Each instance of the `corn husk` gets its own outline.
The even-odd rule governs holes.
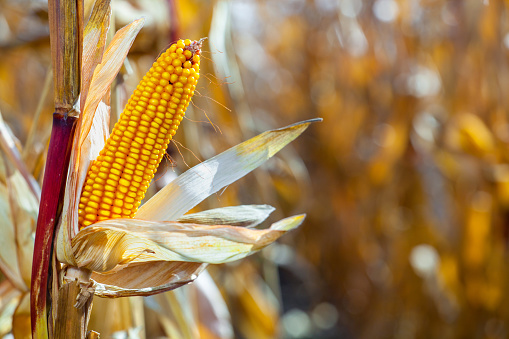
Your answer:
[[[91,277],[97,282],[96,295],[111,297],[134,295],[149,295],[173,289],[194,280],[203,269],[202,263],[222,263],[242,258],[253,253],[274,241],[286,232],[299,226],[305,216],[298,216],[284,219],[265,230],[250,229],[245,227],[221,225],[212,226],[164,221],[179,218],[202,200],[238,179],[260,165],[284,146],[303,132],[312,121],[308,121],[272,131],[266,132],[192,168],[170,183],[144,205],[140,208],[139,215],[148,220],[138,219],[119,219],[100,222],[81,230],[72,240],[74,258],[78,267],[88,268],[95,272]],[[203,220],[209,220],[213,212],[202,214]],[[265,217],[266,212],[256,219],[256,223]],[[230,221],[226,220],[225,224],[237,222],[230,216]],[[199,220],[200,216],[195,214],[190,220]],[[223,211],[223,218],[229,214]]]
[[[271,207],[238,207],[202,213],[184,217],[184,222],[174,222],[203,200],[239,179],[262,164],[303,132],[314,119],[263,133],[224,152],[190,169],[165,187],[140,208],[135,219],[119,219],[100,222],[78,231],[77,215],[79,198],[88,168],[104,145],[108,132],[110,109],[102,100],[107,97],[113,80],[118,72],[136,35],[141,28],[143,21],[137,20],[117,32],[101,58],[106,33],[105,24],[109,14],[109,6],[104,1],[95,8],[85,31],[84,89],[81,100],[83,108],[74,138],[74,146],[70,162],[62,215],[57,234],[56,251],[58,260],[69,265],[94,271],[92,277],[96,282],[96,295],[111,297],[139,295],[149,295],[176,288],[194,280],[208,263],[222,263],[243,258],[270,244],[286,232],[299,226],[304,219],[304,215],[283,219],[264,231],[241,226],[255,226],[265,219],[271,211]]]
[[[95,67],[94,73],[91,84],[74,138],[74,147],[70,162],[62,217],[58,231],[56,244],[58,260],[73,265],[74,259],[71,248],[71,239],[78,230],[77,219],[77,212],[78,206],[75,199],[71,201],[70,196],[79,196],[83,185],[90,162],[95,158],[104,145],[109,132],[109,107],[101,101],[108,91],[115,76],[118,72],[133,41],[143,24],[144,20],[140,19],[118,31],[109,45],[103,58],[104,62]],[[102,36],[106,36],[106,31],[102,31]],[[86,41],[88,36],[84,36]]]
[[[241,259],[261,249],[274,241],[286,232],[299,226],[304,218],[304,214],[282,220],[272,225],[270,229],[260,230],[234,226],[214,225],[183,224],[174,222],[157,222],[133,219],[112,219],[97,223],[83,229],[73,240],[73,248],[78,266],[84,268],[101,273],[121,270],[125,265],[155,261],[174,261],[219,264]],[[140,275],[144,267],[140,265]]]
[[[191,223],[213,225],[227,225],[249,227],[255,227],[264,221],[275,209],[274,207],[267,205],[244,205],[240,206],[235,206],[213,209],[195,213],[186,214],[177,220],[182,223]]]

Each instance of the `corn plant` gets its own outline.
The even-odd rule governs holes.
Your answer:
[[[315,119],[263,133],[189,169],[140,207],[140,203],[169,142],[180,124],[198,81],[200,57],[203,40],[179,40],[160,56],[135,90],[108,139],[110,88],[137,34],[143,26],[143,19],[136,20],[116,33],[109,45],[105,48],[111,8],[108,0],[97,1],[84,30],[82,2],[50,2],[50,20],[55,24],[51,31],[55,81],[55,113],[41,198],[33,261],[31,299],[32,335],[37,338],[82,338],[96,336],[87,327],[93,295],[104,297],[148,296],[175,289],[195,280],[208,264],[219,264],[243,258],[263,248],[302,223],[306,215],[297,215],[272,224],[268,229],[253,228],[265,220],[274,208],[264,205],[228,207],[184,215],[197,204],[255,169],[302,133]],[[57,27],[56,22],[66,23]]]

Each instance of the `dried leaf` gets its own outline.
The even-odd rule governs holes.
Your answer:
[[[74,252],[78,266],[97,272],[107,272],[126,264],[156,261],[179,261],[217,264],[234,261],[245,257],[263,248],[276,240],[286,232],[299,226],[304,219],[304,215],[300,215],[281,220],[268,229],[262,230],[231,226],[206,226],[194,224],[182,224],[174,222],[156,222],[133,219],[112,219],[97,223],[82,229],[72,240]]]
[[[157,294],[165,291],[169,291],[182,286],[195,280],[198,276],[205,268],[207,264],[200,264],[189,262],[171,262],[161,261],[159,262],[152,262],[148,265],[144,264],[132,264],[118,271],[103,274],[99,273],[93,273],[92,278],[96,283],[95,295],[105,297],[147,296]]]
[[[240,206],[236,206],[213,209],[191,214],[185,215],[177,220],[179,223],[191,223],[209,225],[225,225],[249,227],[255,227],[264,221],[275,209],[274,207],[267,205],[244,205]]]
[[[104,48],[106,43],[107,32],[108,32],[111,13],[111,0],[101,0],[95,2],[91,16],[87,24],[84,29],[83,47],[82,70],[81,99],[80,110],[83,111],[89,88],[95,68],[102,61]]]
[[[79,136],[79,143],[74,146],[81,148],[90,130],[96,109],[102,99],[110,88],[112,82],[123,64],[125,58],[136,36],[142,27],[145,19],[139,19],[119,30],[116,34],[103,55],[102,61],[95,69],[91,80],[90,87],[82,113],[77,131],[76,132]]]
[[[274,130],[265,132],[234,147],[188,170],[166,186],[139,209],[135,217],[148,220],[176,220],[207,197],[239,179],[259,166],[300,135],[311,123],[319,120],[309,120]]]
[[[223,225],[217,226],[208,226],[184,224],[173,222],[139,220],[135,219],[119,219],[100,222],[83,229],[72,239],[76,265],[94,270],[93,279],[97,281],[96,295],[110,297],[137,295],[150,295],[173,289],[194,280],[205,266],[200,263],[219,263],[240,259],[268,245],[287,231],[301,225],[304,215],[282,220],[267,230],[257,230]],[[147,202],[148,208],[142,207],[139,213],[146,218],[153,216],[157,218],[179,217],[206,197],[238,179],[260,165],[303,132],[314,119],[263,133],[187,171],[163,189],[162,194],[158,194]],[[157,212],[158,207],[165,211]],[[259,216],[253,219],[262,220]]]
[[[80,149],[74,148],[71,155],[63,208],[62,216],[58,230],[56,246],[58,259],[62,262],[75,265],[71,247],[71,239],[78,231],[78,205],[79,199],[88,168],[90,163],[97,155],[104,146],[108,133],[108,123],[110,115],[110,108],[102,102],[100,102],[94,115],[93,122],[89,135],[91,137],[86,138]],[[74,137],[75,144],[79,137],[77,132]]]
[[[202,264],[190,262],[177,262],[156,261],[147,263],[133,263],[114,271],[102,273],[93,273],[92,277],[96,282],[96,286],[95,295],[103,297],[147,296],[156,294],[174,289],[191,282],[196,279],[206,266],[206,264]],[[302,217],[298,216],[293,218],[284,219],[279,223],[272,225],[275,227],[280,227],[284,224],[291,225],[301,221]]]

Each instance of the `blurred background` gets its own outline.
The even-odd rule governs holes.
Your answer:
[[[201,205],[198,209],[241,204],[269,204],[276,207],[272,221],[295,213],[307,213],[307,220],[299,229],[257,255],[234,264],[208,268],[229,310],[230,338],[505,338],[509,336],[509,288],[508,271],[509,209],[509,73],[509,2],[488,0],[242,0],[232,1],[112,0],[114,28],[118,29],[140,16],[147,18],[112,91],[112,116],[118,115],[131,92],[158,54],[179,38],[206,38],[198,91],[152,187],[153,192],[187,168],[263,131],[316,117],[324,118],[267,164]],[[47,1],[31,0],[0,0],[0,112],[18,140],[25,163],[39,181],[51,126],[52,96]],[[104,337],[170,337],[171,312],[157,307],[151,298],[143,301],[121,301],[140,308],[129,325],[116,323],[102,330]],[[207,327],[207,308],[201,305],[195,326],[201,338],[226,337]],[[93,312],[110,307],[116,316],[125,305],[107,306],[107,301],[97,300]],[[146,333],[131,330],[143,322]]]

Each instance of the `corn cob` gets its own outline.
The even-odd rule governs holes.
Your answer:
[[[185,39],[174,44],[154,62],[153,66],[143,78],[132,95],[101,152],[88,171],[79,203],[79,224],[80,228],[102,220],[117,218],[130,218],[134,217],[169,143],[177,129],[194,92],[199,75],[200,54],[202,41],[192,41]]]

